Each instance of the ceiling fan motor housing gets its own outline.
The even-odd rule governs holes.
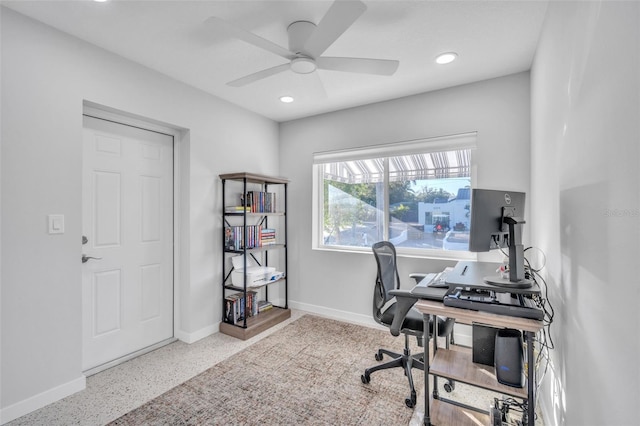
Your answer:
[[[304,45],[317,26],[314,23],[306,21],[296,21],[289,25],[287,29],[288,34],[289,50],[294,53],[309,57],[311,56],[304,51]]]
[[[316,27],[316,25],[307,21],[297,21],[291,24],[290,24],[287,30],[288,32],[289,50],[297,55],[291,61],[291,71],[301,74],[306,74],[314,72],[316,70],[317,66],[314,59],[304,52],[304,45]]]

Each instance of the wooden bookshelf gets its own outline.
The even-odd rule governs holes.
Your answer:
[[[252,173],[242,172],[238,173],[219,174],[219,178],[223,180],[241,180],[246,179],[248,183],[269,184],[285,184],[289,182],[289,180],[285,178],[281,177],[275,177]]]
[[[222,321],[220,325],[220,332],[244,340],[248,339],[289,318],[292,314],[288,308],[287,236],[287,186],[289,181],[284,178],[243,172],[218,175],[222,182],[222,220],[224,228],[222,246]],[[243,255],[246,263],[249,255],[258,266],[269,266],[284,274],[282,278],[256,286],[247,285],[248,272],[238,269],[244,276],[244,282],[233,283],[232,274],[234,266],[229,267],[233,256]],[[280,293],[274,298],[281,302],[269,310],[256,314],[254,302],[261,300],[269,301],[269,287]],[[274,241],[270,241],[264,245],[255,245],[261,242],[259,229],[273,229],[278,231],[272,231]],[[269,252],[277,252],[270,257]]]
[[[282,249],[287,247],[283,244],[272,244],[268,245],[249,248],[245,249],[235,250],[226,249],[226,252],[231,253],[242,254],[246,252],[248,253],[253,252],[260,252],[269,250]]]
[[[283,278],[265,283],[264,284],[248,287],[247,288],[248,291],[252,290],[256,290],[260,288],[286,280],[286,277],[283,277]],[[229,290],[234,290],[240,292],[244,291],[244,288],[240,286],[236,286],[232,284],[230,285],[225,285],[225,288]]]
[[[273,307],[273,308],[254,316],[247,318],[247,328],[245,328],[222,321],[220,325],[220,332],[242,340],[247,340],[277,324],[286,320],[291,317],[291,310],[277,307]]]

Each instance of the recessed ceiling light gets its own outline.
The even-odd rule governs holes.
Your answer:
[[[281,98],[280,96],[280,101],[284,103],[290,103],[294,101],[294,98],[290,96],[282,96]]]
[[[94,0],[94,2],[106,2],[109,0]]]
[[[447,64],[452,62],[457,58],[457,54],[454,52],[446,52],[448,53],[443,53],[437,56],[436,59],[436,63],[441,64]]]

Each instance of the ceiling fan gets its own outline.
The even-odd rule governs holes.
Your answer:
[[[320,56],[366,11],[366,5],[358,0],[336,0],[318,24],[306,21],[295,21],[287,27],[289,45],[287,49],[219,18],[211,17],[206,20],[205,24],[260,48],[264,49],[289,60],[289,62],[251,74],[227,83],[229,86],[240,87],[279,73],[289,70],[301,74],[311,73],[318,69],[330,70],[379,75],[394,75],[400,61],[380,59]]]

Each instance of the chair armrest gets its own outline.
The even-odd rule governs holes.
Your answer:
[[[410,290],[401,290],[391,290],[388,294],[396,297],[396,306],[393,320],[390,329],[391,334],[395,336],[399,336],[406,316],[409,311],[419,299],[419,298],[411,294]]]
[[[418,284],[421,280],[425,278],[427,274],[425,273],[412,273],[408,276],[413,279],[414,279],[416,284]]]

